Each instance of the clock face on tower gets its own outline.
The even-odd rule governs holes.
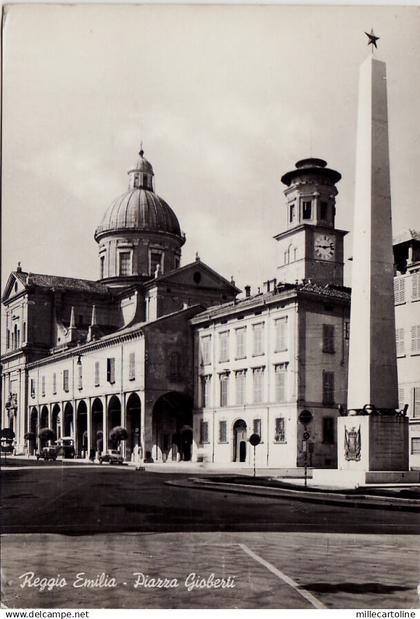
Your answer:
[[[324,260],[333,260],[335,255],[335,237],[331,235],[325,233],[315,234],[314,241],[314,256],[319,259]]]

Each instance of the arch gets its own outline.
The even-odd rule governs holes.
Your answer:
[[[109,438],[109,435],[113,428],[121,425],[121,403],[119,399],[115,394],[110,399],[108,403],[108,413],[107,411],[108,418],[108,448],[112,448],[111,442]]]
[[[96,397],[92,404],[91,412],[92,418],[92,447],[99,456],[102,452],[104,447],[103,442],[103,412],[104,410],[102,400]]]
[[[246,462],[247,452],[247,426],[246,422],[242,419],[237,419],[233,425],[233,462]]]
[[[126,459],[130,460],[132,455],[139,446],[140,448],[141,420],[141,402],[139,396],[135,393],[131,393],[126,402],[126,427],[128,435],[128,438],[126,442]]]
[[[69,438],[73,438],[74,434],[73,421],[73,407],[71,403],[67,402],[64,407],[63,420],[63,429],[62,427],[63,436]]]
[[[76,435],[77,457],[86,457],[88,449],[87,432],[88,417],[87,410],[87,406],[85,401],[81,400],[77,405],[76,418]]]
[[[61,438],[62,434],[62,428],[61,411],[60,407],[57,403],[53,406],[52,411],[52,429],[54,432],[57,438],[57,440]]]
[[[48,428],[48,421],[49,413],[48,409],[46,405],[44,405],[41,410],[40,417],[40,429],[47,428]]]
[[[169,392],[159,397],[155,403],[152,414],[153,434],[153,451],[152,456],[161,461],[175,461],[180,460],[187,461],[191,461],[192,435],[192,411],[193,403],[191,398],[186,394],[178,392]]]
[[[33,407],[30,416],[30,420],[29,424],[30,432],[33,435],[29,442],[29,454],[32,455],[36,452],[36,443],[38,435],[38,411],[36,407]]]

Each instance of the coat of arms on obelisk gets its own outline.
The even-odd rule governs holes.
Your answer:
[[[344,448],[345,454],[345,459],[349,461],[359,461],[361,456],[361,432],[360,425],[357,431],[355,427],[352,427],[349,431],[345,427]]]

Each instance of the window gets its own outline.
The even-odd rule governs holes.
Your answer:
[[[328,207],[328,203],[324,201],[321,201],[320,206],[320,219],[325,221],[327,218]]]
[[[54,395],[57,393],[57,376],[55,372],[53,373],[52,386],[52,391]]]
[[[236,330],[236,359],[242,359],[246,357],[246,327],[242,327],[237,329]]]
[[[399,328],[397,329],[396,330],[396,346],[397,356],[401,356],[405,354],[404,328]]]
[[[404,401],[404,389],[401,387],[399,387],[398,390],[398,397],[399,407],[402,408],[403,408],[405,404]]]
[[[334,417],[324,417],[322,420],[322,439],[323,443],[330,444],[334,444],[334,428],[335,422]]]
[[[420,437],[412,437],[411,440],[411,453],[412,455],[416,454],[420,454]]]
[[[104,278],[105,266],[105,256],[101,256],[100,259],[100,279],[102,279]]]
[[[220,421],[219,424],[219,443],[226,443],[227,441],[227,425],[226,421]]]
[[[287,364],[279,364],[275,366],[275,402],[282,402],[287,400]]]
[[[63,371],[63,390],[66,392],[70,391],[69,390],[69,370],[67,369]]]
[[[81,364],[77,366],[78,370],[78,388],[80,391],[83,387],[83,367]]]
[[[210,399],[211,379],[211,375],[207,375],[205,376],[201,376],[201,407],[204,408],[210,406]]]
[[[253,324],[253,355],[256,356],[264,354],[264,343],[263,339],[264,331],[264,323]]]
[[[6,348],[9,349],[10,347],[10,331],[8,328],[6,331]]]
[[[41,395],[44,396],[45,396],[46,392],[45,391],[45,376],[42,376],[41,379]]]
[[[263,400],[264,375],[264,368],[254,368],[253,371],[253,403],[261,403]]]
[[[259,435],[261,438],[261,419],[258,418],[253,420],[253,433]]]
[[[277,352],[282,351],[286,351],[288,348],[288,317],[284,317],[275,320],[275,351]]]
[[[334,325],[327,324],[323,324],[323,352],[328,353],[335,353],[334,341],[334,337],[335,333]]]
[[[395,277],[394,280],[394,298],[395,304],[405,303],[405,279],[402,277]]]
[[[411,353],[420,353],[420,325],[416,325],[411,328]]]
[[[228,404],[228,385],[229,375],[226,373],[222,374],[221,373],[219,377],[220,389],[220,406],[225,408]]]
[[[150,254],[150,275],[154,275],[156,271],[157,266],[158,268],[158,272],[159,274],[162,270],[162,253],[158,251],[151,251]]]
[[[246,370],[235,371],[235,376],[236,398],[236,405],[241,405],[245,404],[246,384]]]
[[[122,276],[126,276],[131,275],[131,252],[122,251],[120,252],[119,253],[119,275]]]
[[[346,340],[349,340],[350,334],[350,323],[349,321],[345,321],[344,324],[344,336]]]
[[[285,419],[281,417],[275,419],[275,425],[274,442],[279,443],[285,442],[286,439],[285,434]]]
[[[35,385],[35,381],[36,380],[32,379],[30,381],[30,393],[32,398],[35,398],[36,392]]]
[[[419,272],[413,273],[411,277],[412,281],[412,300],[420,300],[420,270]]]
[[[130,381],[135,380],[135,353],[133,352],[132,351],[129,355],[129,374],[128,378]]]
[[[26,322],[23,322],[23,329],[22,342],[26,342],[27,337],[26,336]]]
[[[209,335],[201,338],[201,350],[202,364],[206,365],[211,363],[211,335]]]
[[[95,384],[96,387],[100,385],[100,363],[101,362],[97,361],[95,363],[95,374],[94,378]]]
[[[107,358],[107,381],[112,384],[116,383],[115,382],[115,358]]]
[[[229,331],[226,331],[219,334],[219,362],[224,362],[229,361]]]
[[[295,212],[295,205],[293,204],[291,204],[289,208],[289,221],[291,224],[294,220]]]
[[[174,268],[177,269],[179,268],[180,264],[180,259],[179,257],[175,257],[174,262]]]
[[[324,370],[323,373],[323,404],[334,404],[334,372]]]
[[[312,214],[311,201],[303,201],[302,204],[302,219],[305,220],[310,220],[312,216]]]
[[[415,387],[413,390],[413,417],[418,418],[420,418],[420,387]]]
[[[175,351],[170,354],[169,359],[169,380],[176,381],[180,380],[180,356],[179,352]]]
[[[201,444],[209,442],[208,437],[208,422],[201,420],[200,425],[200,442]]]

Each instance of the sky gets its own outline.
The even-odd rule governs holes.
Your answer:
[[[140,141],[155,172],[155,191],[172,206],[187,237],[181,264],[193,261],[197,251],[204,262],[242,288],[248,283],[254,288],[275,275],[280,260],[273,236],[285,228],[285,201],[281,176],[299,160],[311,156],[323,158],[343,175],[338,187],[336,227],[348,230],[352,228],[355,170],[358,70],[369,51],[364,33],[373,27],[380,39],[377,56],[387,62],[391,180],[394,233],[406,228],[420,229],[418,190],[420,167],[420,6],[335,7],[331,6],[8,5],[4,21],[3,42],[2,285],[20,260],[23,270],[91,279],[99,278],[99,262],[93,234],[110,202],[129,188],[127,172],[137,159]],[[346,236],[345,257],[352,256],[352,234]]]

